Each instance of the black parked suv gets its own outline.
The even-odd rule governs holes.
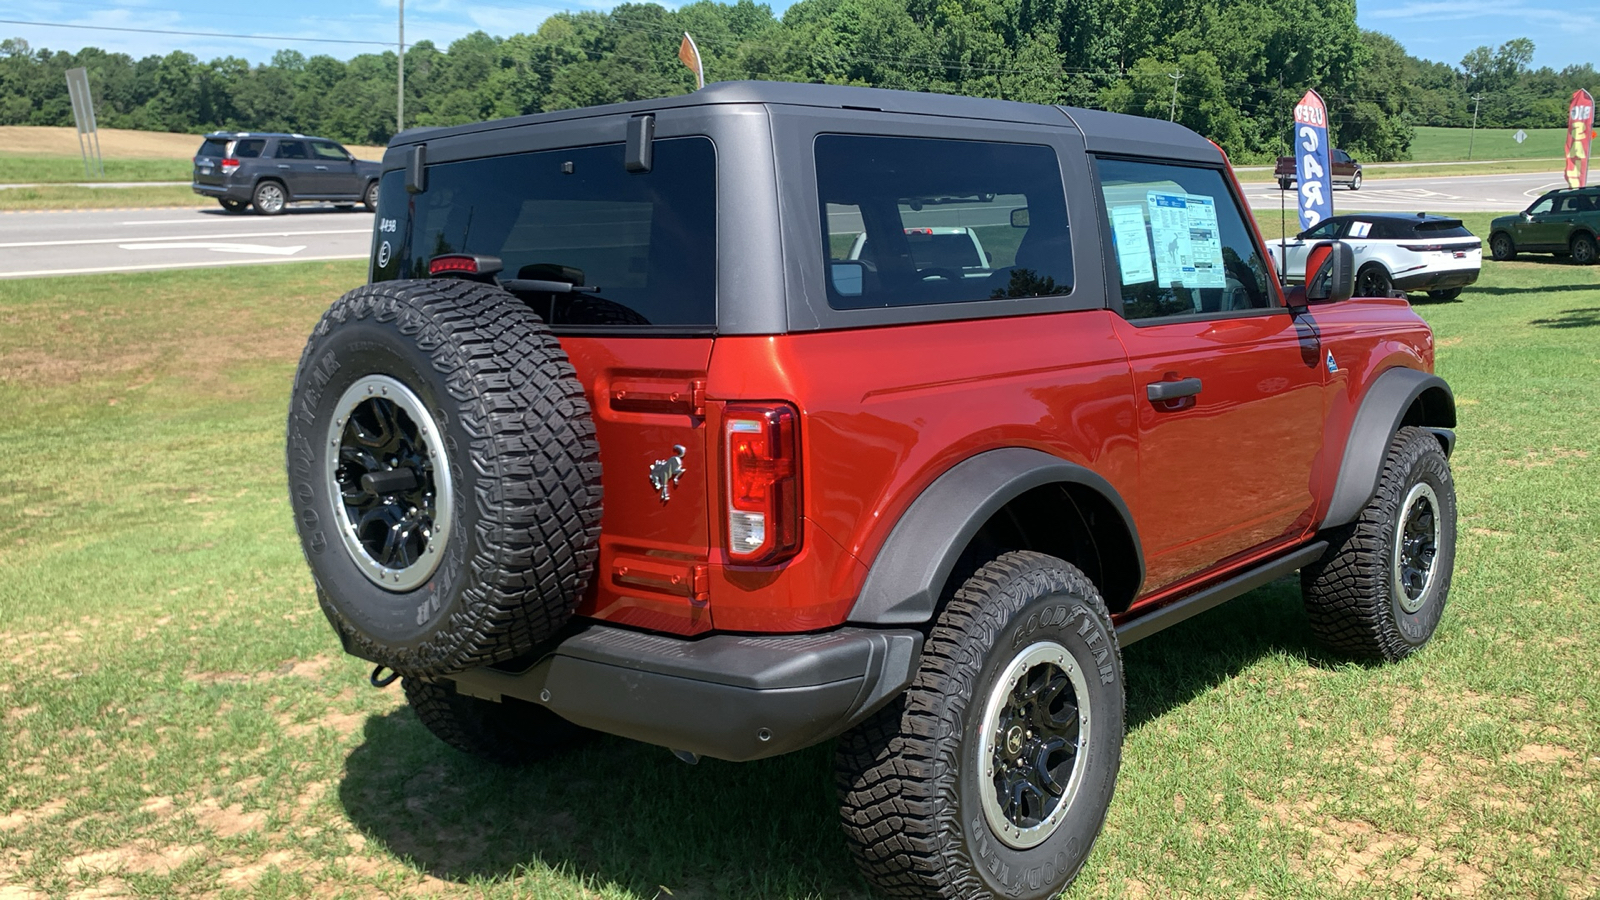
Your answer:
[[[195,157],[192,189],[199,195],[213,197],[229,212],[239,212],[252,205],[260,215],[280,214],[289,203],[303,201],[361,202],[369,212],[376,208],[380,163],[360,160],[335,141],[298,134],[217,132],[207,135]]]

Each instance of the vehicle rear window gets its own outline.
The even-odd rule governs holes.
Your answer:
[[[829,304],[836,309],[879,308],[1068,294],[1073,280],[1070,237],[1059,165],[1053,149],[1035,145],[851,135],[821,135],[814,142]]]
[[[259,158],[266,144],[265,139],[242,139],[235,142],[232,155],[236,158]]]
[[[428,166],[427,190],[415,196],[405,266],[411,277],[427,277],[428,260],[442,253],[466,253],[495,256],[503,262],[499,278],[567,281],[600,290],[573,294],[524,293],[524,299],[553,326],[640,326],[709,327],[715,325],[716,223],[715,150],[709,138],[695,137],[655,140],[652,171],[632,174],[625,169],[623,144],[529,153]]]
[[[1473,236],[1460,220],[1443,220],[1437,221],[1422,222],[1415,225],[1414,229],[1416,237],[1439,238],[1469,238]]]
[[[203,141],[202,147],[196,152],[196,156],[222,157],[226,155],[227,144],[227,140],[223,139],[218,139],[208,138]]]

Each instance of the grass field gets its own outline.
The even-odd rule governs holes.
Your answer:
[[[626,898],[864,897],[835,827],[827,747],[759,763],[682,765],[661,749],[607,738],[530,770],[506,772],[461,756],[428,735],[392,690],[371,690],[363,664],[342,656],[313,599],[285,502],[282,435],[288,383],[304,336],[325,306],[364,275],[356,262],[0,282],[0,532],[0,897],[321,897]],[[1460,555],[1450,604],[1433,645],[1401,665],[1369,668],[1326,655],[1312,643],[1293,583],[1279,581],[1127,651],[1129,733],[1111,816],[1072,897],[1596,897],[1600,888],[1600,444],[1600,383],[1600,271],[1545,261],[1487,264],[1483,279],[1454,303],[1418,306],[1439,336],[1439,367],[1459,400]]]
[[[1411,160],[1420,162],[1467,160],[1470,143],[1472,160],[1544,159],[1563,158],[1565,150],[1566,131],[1562,128],[1525,128],[1526,140],[1520,144],[1515,141],[1516,128],[1478,128],[1473,135],[1472,129],[1425,126],[1416,126],[1411,147]]]
[[[145,208],[185,206],[212,206],[215,200],[197,195],[187,186],[147,186],[123,188],[99,188],[70,185],[42,185],[44,186],[0,189],[0,211],[87,209]]]
[[[187,181],[192,175],[192,159],[202,140],[200,135],[148,132],[120,129],[101,129],[99,143],[104,161],[105,177],[86,177],[76,129],[63,127],[25,126],[0,126],[0,184],[65,183],[92,181]],[[362,159],[380,160],[384,147],[349,145],[348,149]]]

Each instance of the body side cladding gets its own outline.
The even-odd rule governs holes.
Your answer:
[[[1035,449],[1008,448],[984,452],[957,464],[930,484],[902,515],[872,563],[865,584],[847,620],[853,624],[903,625],[927,623],[935,613],[942,589],[965,548],[997,511],[1032,489],[1054,484],[1086,487],[1099,495],[1119,514],[1133,550],[1129,564],[1137,568],[1126,580],[1133,588],[1123,602],[1131,601],[1144,577],[1144,563],[1133,518],[1125,503],[1108,481],[1088,469]]]
[[[1403,425],[1418,425],[1432,428],[1447,455],[1454,449],[1455,406],[1452,393],[1447,383],[1436,375],[1409,368],[1392,368],[1375,378],[1364,397],[1351,427],[1329,508],[1321,528],[1336,527],[1353,521],[1375,492],[1382,464],[1391,436]]]

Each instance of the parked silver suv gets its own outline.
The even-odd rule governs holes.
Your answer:
[[[208,134],[195,156],[192,189],[202,196],[214,197],[228,212],[240,212],[250,205],[261,215],[278,215],[292,202],[308,201],[361,202],[369,212],[376,208],[380,163],[359,160],[341,145],[331,140],[298,134],[217,132]]]

